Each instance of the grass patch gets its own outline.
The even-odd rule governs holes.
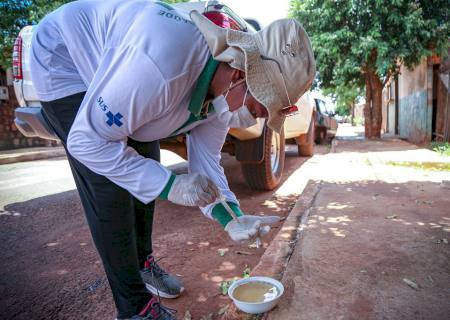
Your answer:
[[[430,148],[434,151],[437,152],[442,155],[449,156],[450,156],[450,143],[448,142],[433,142],[430,144]]]
[[[355,117],[354,120],[354,125],[356,126],[360,126],[364,125],[364,118],[362,117]]]
[[[389,165],[402,167],[406,167],[423,170],[432,171],[449,171],[450,173],[450,163],[438,162],[410,162],[392,161],[388,161],[387,164]]]

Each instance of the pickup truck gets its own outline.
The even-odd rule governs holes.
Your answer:
[[[311,94],[307,91],[297,103],[298,111],[286,118],[283,130],[279,135],[266,126],[265,119],[258,119],[258,123],[250,128],[242,129],[230,129],[221,152],[232,154],[241,163],[242,173],[249,187],[253,189],[270,190],[278,186],[281,180],[285,157],[285,141],[297,143],[299,156],[309,156],[313,155],[314,139],[315,105]],[[41,105],[36,95],[31,78],[29,64],[31,43],[34,26],[26,26],[20,32],[15,42],[13,53],[13,63],[14,89],[19,105],[15,110],[15,123],[18,129],[27,137],[40,137],[46,139],[58,140],[51,127],[47,124],[42,115]],[[173,5],[179,13],[188,16],[188,12],[194,9],[202,13],[218,25],[238,29],[245,32],[255,32],[259,27],[255,20],[246,21],[240,17],[228,7],[218,1],[197,2],[181,3]],[[160,141],[161,147],[176,153],[187,160],[187,152],[184,134]],[[161,6],[168,6],[162,2]]]
[[[315,143],[321,144],[327,141],[328,134],[332,137],[336,134],[338,123],[335,117],[335,113],[331,108],[322,98],[314,97],[316,108],[316,115],[315,138]]]

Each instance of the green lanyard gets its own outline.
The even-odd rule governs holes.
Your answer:
[[[202,112],[204,102],[208,92],[209,86],[216,71],[218,66],[219,62],[210,57],[207,62],[198,79],[195,87],[191,96],[188,109],[190,113],[189,118],[177,129],[169,136],[173,136],[184,128],[193,123],[201,120],[206,119],[206,114],[210,111],[210,107],[207,111]]]

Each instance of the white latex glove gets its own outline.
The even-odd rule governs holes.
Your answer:
[[[198,206],[203,207],[215,201],[219,196],[219,191],[215,184],[207,177],[197,173],[187,174],[177,175],[174,180],[171,188],[168,194],[168,200],[179,205],[190,206]]]
[[[272,224],[281,220],[278,216],[264,216],[244,215],[239,217],[238,216],[238,221],[232,220],[226,225],[225,229],[228,233],[230,237],[233,241],[239,242],[251,240],[257,237],[262,236],[266,234],[270,231],[270,226],[267,224]]]

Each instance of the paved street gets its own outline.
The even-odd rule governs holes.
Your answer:
[[[64,192],[75,189],[75,184],[71,174],[69,165],[65,157],[55,159],[20,162],[12,164],[0,165],[0,210],[4,210],[5,206],[12,204],[50,195]],[[174,154],[162,149],[162,162],[167,166],[172,166],[172,168],[182,167],[185,162],[181,158]]]
[[[70,169],[68,163],[65,159],[52,159],[30,162],[22,162],[0,166],[0,210],[4,210],[7,205],[26,201],[40,197],[46,196],[63,192],[74,189],[75,185],[71,176]]]

